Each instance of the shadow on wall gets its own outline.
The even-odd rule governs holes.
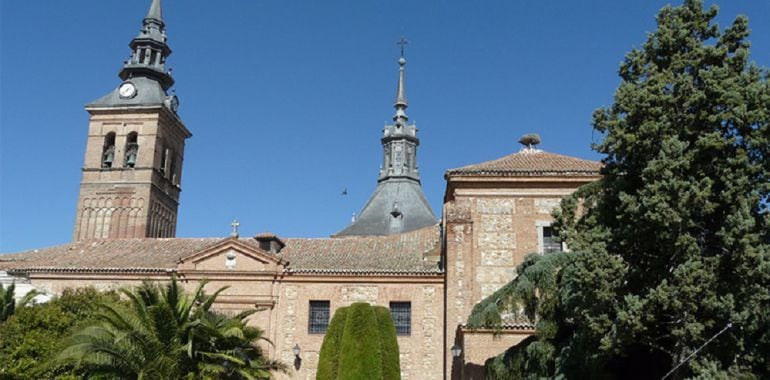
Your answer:
[[[464,355],[465,353],[463,349],[459,357],[451,356],[451,380],[457,380],[462,379],[463,374],[462,369],[463,371]],[[452,347],[456,346],[460,347],[464,347],[463,343],[462,334],[462,329],[458,326],[455,331],[455,335]]]
[[[464,370],[464,375],[465,375],[464,379],[471,380],[485,380],[485,369],[484,365],[481,365],[473,363],[466,363]]]

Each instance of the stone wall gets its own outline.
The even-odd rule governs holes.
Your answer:
[[[445,228],[444,256],[446,271],[446,335],[445,354],[447,378],[458,379],[465,373],[471,375],[473,366],[482,366],[486,358],[499,354],[508,342],[479,341],[477,337],[463,340],[461,331],[474,305],[515,278],[516,266],[521,263],[527,254],[541,252],[538,229],[550,225],[554,208],[558,207],[561,199],[581,185],[597,179],[592,177],[578,178],[532,178],[516,179],[491,177],[483,180],[477,179],[449,178],[445,200],[443,221]],[[464,348],[465,361],[453,359],[449,349],[456,344]]]
[[[330,318],[338,308],[357,302],[366,302],[387,307],[391,301],[407,301],[411,303],[411,334],[407,336],[398,336],[402,375],[402,379],[442,379],[441,351],[442,347],[441,323],[443,310],[443,284],[440,276],[411,281],[401,278],[374,278],[365,276],[361,278],[350,278],[346,281],[317,279],[300,282],[288,277],[280,286],[280,298],[277,305],[277,328],[271,332],[271,338],[275,344],[277,358],[294,365],[290,374],[278,376],[283,379],[314,379],[318,363],[318,357],[323,340],[323,334],[310,334],[308,330],[309,301],[330,301]],[[298,343],[301,349],[300,360],[296,361],[292,349]]]
[[[487,359],[498,355],[504,352],[510,347],[519,343],[535,331],[528,330],[504,330],[500,331],[488,330],[464,330],[462,333],[463,347],[462,359],[464,363],[462,378],[469,380],[484,380],[484,365]]]

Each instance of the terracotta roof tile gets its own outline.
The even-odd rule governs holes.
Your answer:
[[[598,175],[602,166],[600,162],[588,160],[525,148],[519,152],[508,155],[498,159],[448,170],[446,176],[486,175],[495,176],[531,176],[554,175]]]
[[[440,247],[438,226],[432,226],[403,234],[387,236],[309,239],[301,238],[285,239],[286,246],[277,256],[290,262],[286,271],[293,272],[333,274],[409,274],[439,273],[437,262],[422,260],[425,255],[438,256]],[[95,240],[76,242],[18,253],[0,255],[0,269],[42,272],[56,271],[83,272],[112,272],[119,271],[142,272],[155,272],[175,269],[180,259],[206,249],[224,240],[223,238],[144,238],[140,239],[123,239]],[[242,238],[238,241],[258,247],[258,240],[251,238]]]
[[[263,232],[255,235],[254,238],[259,240],[260,239],[278,239],[278,236],[271,232]]]
[[[440,273],[437,261],[422,259],[426,256],[438,256],[440,248],[440,232],[438,226],[430,226],[398,235],[310,239],[292,238],[286,239],[286,247],[279,253],[280,257],[289,262],[289,270],[293,272],[318,273],[424,273]]]
[[[84,270],[103,269],[114,269],[118,268],[127,270],[148,269],[171,269],[176,268],[177,261],[182,257],[198,252],[222,240],[222,238],[140,238],[130,239],[87,240],[13,254],[0,255],[0,268],[7,269],[55,268],[59,270],[72,269]]]

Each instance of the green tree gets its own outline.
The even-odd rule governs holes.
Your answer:
[[[92,288],[66,289],[61,296],[54,298],[48,302],[18,309],[6,322],[0,324],[0,379],[7,380],[15,379],[26,380],[65,378],[77,378],[82,372],[71,366],[57,367],[50,365],[51,359],[58,354],[60,340],[65,337],[80,324],[93,322],[99,304],[106,302],[118,302],[117,294],[113,292],[101,293]]]
[[[211,308],[217,297],[226,287],[208,295],[202,290],[206,282],[201,282],[191,294],[186,293],[175,279],[164,285],[146,282],[134,289],[121,291],[122,295],[128,300],[124,303],[105,303],[97,316],[97,322],[78,330],[65,341],[64,348],[57,359],[61,363],[73,363],[84,368],[91,377],[117,379],[140,379],[144,378],[171,379],[206,379],[210,378],[239,379],[270,378],[270,371],[286,369],[282,364],[265,358],[261,350],[256,344],[262,337],[262,331],[255,327],[246,326],[246,318],[255,311],[246,312],[230,317],[214,312]]]
[[[24,307],[32,303],[35,297],[40,294],[37,290],[33,290],[24,295],[20,300],[16,301],[15,298],[15,282],[5,287],[0,283],[0,322],[6,321],[9,317],[15,313],[16,309]]]
[[[713,336],[732,325],[672,374],[672,378],[770,378],[770,252],[770,217],[768,211],[770,184],[770,91],[767,70],[749,63],[748,20],[740,16],[722,32],[713,22],[718,8],[704,9],[701,0],[686,0],[681,7],[664,7],[657,16],[658,27],[642,47],[631,51],[620,66],[621,83],[610,107],[595,111],[592,124],[604,137],[594,148],[605,155],[602,180],[583,188],[562,202],[561,213],[557,215],[557,229],[574,252],[557,277],[558,298],[556,316],[538,315],[555,322],[556,334],[546,334],[539,324],[537,337],[515,351],[526,352],[537,343],[550,344],[554,350],[545,357],[546,366],[539,366],[524,354],[517,363],[540,376],[578,378],[659,378],[694,353]]]
[[[316,378],[320,380],[330,380],[383,379],[388,380],[400,378],[399,352],[395,327],[392,321],[389,309],[381,306],[372,306],[367,303],[354,303],[347,307],[338,308],[332,319],[324,339],[319,357],[319,363]]]

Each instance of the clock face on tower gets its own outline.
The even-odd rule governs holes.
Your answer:
[[[121,98],[132,98],[137,94],[137,90],[134,84],[130,82],[126,82],[122,84],[121,84],[119,88],[119,94]]]
[[[170,107],[173,112],[177,112],[179,105],[179,101],[177,96],[175,95],[174,94],[170,100]]]

